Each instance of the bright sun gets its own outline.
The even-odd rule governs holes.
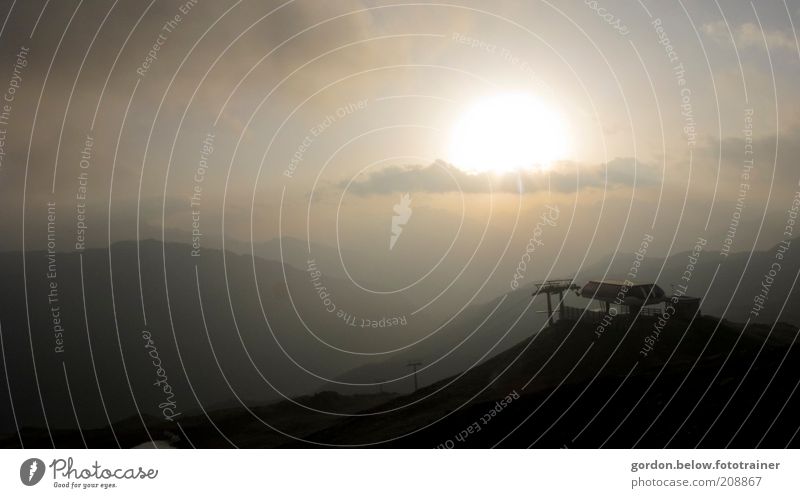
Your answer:
[[[566,158],[568,146],[568,134],[564,120],[557,110],[531,95],[523,94],[502,94],[480,100],[464,113],[453,129],[448,154],[448,161],[460,169],[470,173],[493,172],[500,173],[524,169],[547,169],[553,161]]]

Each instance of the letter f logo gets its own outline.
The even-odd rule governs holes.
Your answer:
[[[407,193],[402,195],[399,202],[393,206],[394,214],[392,217],[390,242],[389,243],[389,249],[392,250],[402,232],[404,226],[410,219],[412,212],[410,195]]]
[[[23,462],[20,468],[20,478],[23,484],[27,486],[35,486],[42,478],[45,471],[45,466],[43,461],[37,458],[30,458]]]

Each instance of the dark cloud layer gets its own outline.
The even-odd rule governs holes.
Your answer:
[[[612,189],[623,187],[644,187],[659,184],[660,172],[654,167],[631,158],[616,158],[607,163],[599,165],[589,165],[572,162],[560,163],[548,172],[539,171],[517,172],[499,175],[494,173],[470,174],[442,161],[437,161],[428,165],[417,165],[389,166],[373,172],[350,184],[343,182],[338,185],[358,195],[383,194],[402,192],[444,193],[461,191],[467,193],[534,193],[548,190],[567,193],[587,188]]]

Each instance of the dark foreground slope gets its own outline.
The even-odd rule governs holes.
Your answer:
[[[795,444],[800,405],[794,396],[800,375],[795,366],[799,355],[791,345],[798,330],[780,323],[773,329],[760,325],[744,330],[740,326],[703,317],[691,324],[674,319],[661,334],[654,352],[646,359],[639,353],[644,337],[652,332],[653,321],[641,320],[629,329],[624,327],[595,336],[596,324],[563,322],[503,353],[461,376],[430,385],[411,396],[396,398],[379,409],[398,409],[385,415],[347,420],[311,436],[318,442],[340,444],[384,442],[391,446],[418,447],[450,446],[463,447],[633,447],[728,447],[782,447]],[[505,407],[497,402],[512,394]],[[413,408],[399,408],[414,402]]]
[[[359,395],[330,392],[338,386],[299,372],[272,342],[278,339],[301,363],[323,367],[326,379],[367,370],[364,379],[379,379],[393,364],[351,365],[330,354],[301,327],[280,283],[287,279],[308,322],[343,347],[358,346],[357,339],[345,326],[333,327],[305,273],[264,260],[229,255],[226,276],[221,252],[208,251],[196,265],[186,258],[186,246],[146,242],[141,249],[143,294],[139,294],[136,246],[130,243],[116,244],[111,250],[59,256],[60,299],[65,327],[65,352],[56,354],[49,319],[45,254],[31,253],[28,259],[27,304],[22,270],[16,254],[0,255],[5,279],[0,284],[5,298],[0,313],[5,382],[0,385],[0,447],[101,447],[136,446],[153,438],[184,447],[277,447],[319,445],[430,447],[543,446],[549,447],[796,446],[800,406],[796,390],[799,380],[796,325],[741,325],[704,316],[691,322],[672,318],[647,358],[638,353],[655,328],[653,318],[642,318],[629,328],[622,320],[601,333],[593,320],[563,321],[519,342],[543,317],[530,308],[517,322],[516,318],[531,298],[524,288],[488,305],[468,308],[442,335],[452,344],[476,331],[467,354],[455,351],[433,376],[430,369],[420,374],[422,389],[411,395],[381,393],[378,387]],[[183,413],[175,422],[166,422],[157,409],[163,397],[153,386],[155,371],[141,340],[144,329],[154,337]],[[379,304],[352,296],[347,306],[365,315],[375,312]],[[449,343],[435,342],[418,356],[428,367]],[[265,293],[263,314],[257,298],[254,275]],[[272,382],[269,389],[251,367],[251,361]],[[431,327],[415,322],[409,333],[423,334]],[[113,295],[108,260],[115,262]],[[277,390],[292,398],[276,404]],[[405,357],[397,359],[397,369],[407,371]],[[375,350],[385,349],[392,344],[374,343]],[[205,303],[205,313],[199,313],[200,296]],[[383,390],[399,391],[392,383]]]
[[[526,340],[466,372],[424,387],[412,395],[399,396],[388,394],[348,396],[325,392],[259,408],[222,410],[181,420],[181,433],[166,425],[154,427],[153,438],[170,439],[172,445],[186,447],[301,447],[313,445],[415,447],[695,447],[796,447],[800,408],[795,396],[800,374],[795,366],[800,358],[794,344],[798,329],[781,323],[771,327],[759,325],[747,327],[702,316],[691,323],[674,318],[661,333],[653,352],[646,358],[639,353],[645,337],[653,332],[653,318],[642,318],[632,326],[621,322],[597,336],[597,325],[586,320],[577,323],[564,321]],[[281,428],[281,433],[271,429],[266,423]],[[143,442],[126,440],[131,445]]]

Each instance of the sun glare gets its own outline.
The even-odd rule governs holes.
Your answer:
[[[503,94],[480,100],[465,112],[453,128],[448,154],[448,161],[460,169],[471,173],[494,172],[499,173],[528,169],[546,169],[555,161],[566,157],[568,146],[568,135],[563,117],[556,109],[532,95],[522,94]]]

